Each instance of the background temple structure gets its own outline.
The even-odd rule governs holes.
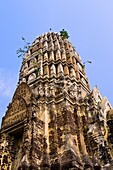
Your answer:
[[[11,102],[8,107],[5,115],[3,118],[0,133],[0,170],[89,170],[113,170],[113,126],[112,128],[113,120],[113,110],[109,102],[106,97],[102,97],[97,87],[96,87],[91,91],[87,76],[86,75],[84,66],[79,55],[69,41],[57,33],[49,32],[38,37],[32,44],[25,55],[21,66],[18,85]]]

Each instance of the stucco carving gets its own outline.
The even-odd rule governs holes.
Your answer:
[[[92,170],[109,169],[113,169],[113,114],[113,110],[107,99],[102,97],[97,87],[95,87],[91,93],[89,83],[80,57],[70,42],[57,33],[51,32],[37,37],[26,54],[21,67],[18,86],[15,92],[11,102],[2,121],[2,126],[0,132],[0,169],[3,170],[55,170]],[[40,73],[35,70],[35,66],[40,69]]]

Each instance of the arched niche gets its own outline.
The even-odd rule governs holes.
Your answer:
[[[17,99],[19,95],[20,96],[27,102],[25,103],[29,103],[31,99],[32,94],[31,90],[29,86],[26,82],[22,82],[17,88],[14,94],[13,99],[13,101],[16,97]]]
[[[105,109],[107,113],[112,107],[110,103],[107,98],[108,97],[103,97],[101,103],[101,107],[104,112]]]
[[[101,102],[102,98],[102,97],[97,87],[94,87],[93,91],[92,89],[92,94],[94,98],[97,103],[100,102]]]
[[[34,73],[33,73],[29,76],[28,81],[30,81],[36,78],[36,74]]]
[[[7,111],[6,110],[6,114],[3,119],[2,124],[2,128],[7,128],[13,125],[15,125],[20,122],[21,122],[26,118],[27,110],[27,104],[26,102],[22,97],[18,96],[17,98],[17,95],[15,99],[13,99],[13,100],[10,104]]]

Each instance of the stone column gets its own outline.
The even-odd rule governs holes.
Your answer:
[[[73,61],[74,68],[76,71],[76,60],[74,56],[72,59]]]
[[[63,67],[61,63],[58,65],[58,76],[60,76],[63,72]]]
[[[54,60],[54,54],[53,50],[50,52],[49,61]]]
[[[64,68],[64,73],[65,77],[67,75],[69,75],[69,70],[67,65],[65,65]]]
[[[76,77],[75,72],[76,71],[72,68],[70,68],[70,77]]]
[[[48,53],[46,53],[48,52],[44,53],[44,62],[47,61],[48,61]]]
[[[64,49],[62,49],[62,53],[61,58],[62,56],[62,61],[66,61],[66,53]]]
[[[56,53],[56,60],[62,59],[61,58],[61,53],[59,49],[58,49]]]

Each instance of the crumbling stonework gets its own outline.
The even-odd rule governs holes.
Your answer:
[[[22,63],[20,73],[18,86],[3,118],[0,133],[0,170],[89,170],[113,170],[113,130],[112,126],[113,122],[113,110],[109,102],[106,97],[102,98],[99,91],[96,86],[91,92],[87,76],[86,77],[84,66],[78,54],[70,42],[66,39],[64,39],[57,33],[47,33],[38,37],[32,44],[25,56]]]

